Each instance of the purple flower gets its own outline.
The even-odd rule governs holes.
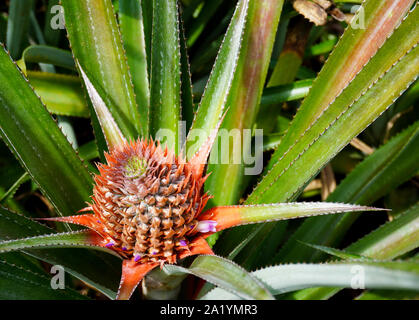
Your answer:
[[[110,242],[106,244],[105,247],[110,248],[113,246],[114,246],[114,242]]]
[[[141,255],[135,255],[134,260],[136,262],[137,262],[141,259]]]
[[[181,246],[186,246],[187,244],[188,243],[184,240],[182,240],[179,242]]]
[[[216,227],[217,223],[216,221],[208,220],[203,220],[198,222],[197,231],[202,233],[215,232],[216,232]]]

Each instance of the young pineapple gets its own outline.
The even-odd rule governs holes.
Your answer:
[[[194,174],[194,170],[190,164],[175,156],[173,152],[151,141],[139,140],[135,142],[128,143],[106,155],[107,165],[99,164],[100,175],[96,176],[93,192],[93,202],[90,207],[98,219],[104,226],[104,230],[110,239],[107,245],[127,257],[134,257],[134,261],[165,263],[163,262],[175,263],[180,253],[190,250],[189,245],[189,240],[197,231],[198,224],[197,217],[204,207],[209,197],[201,191],[206,177]]]

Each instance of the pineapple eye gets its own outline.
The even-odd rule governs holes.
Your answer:
[[[129,158],[126,163],[124,168],[125,170],[125,176],[128,178],[136,178],[142,175],[146,172],[147,168],[147,163],[146,159],[141,158],[137,156],[132,156],[134,157]]]

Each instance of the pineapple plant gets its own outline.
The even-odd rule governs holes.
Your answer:
[[[78,299],[93,298],[128,299],[133,296],[151,299],[325,299],[335,295],[343,288],[364,289],[357,299],[416,297],[419,287],[419,267],[415,250],[419,244],[417,190],[419,127],[416,113],[419,33],[416,1],[324,1],[240,0],[232,2],[213,1],[137,0],[40,1],[12,0],[2,10],[0,65],[0,132],[3,143],[6,184],[0,191],[0,272],[6,276],[0,282],[0,297],[7,299]],[[50,265],[63,267],[71,283],[61,290],[53,289],[46,274]],[[353,271],[362,268],[362,285],[354,288]],[[311,8],[323,16],[314,27]]]

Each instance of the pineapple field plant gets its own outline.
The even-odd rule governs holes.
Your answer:
[[[246,299],[417,299],[419,290],[419,205],[418,201],[419,143],[418,91],[419,57],[419,9],[415,0],[228,0],[11,0],[0,4],[0,167],[0,299],[190,299],[213,300]]]

